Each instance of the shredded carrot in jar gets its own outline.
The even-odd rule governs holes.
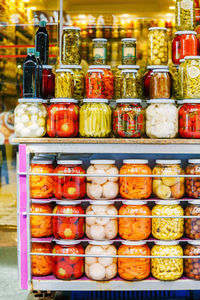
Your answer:
[[[37,276],[46,276],[51,274],[52,272],[52,257],[50,256],[36,255],[32,255],[32,275]],[[32,243],[32,252],[35,253],[43,253],[41,252],[48,253],[52,253],[52,248],[51,244],[47,243]]]

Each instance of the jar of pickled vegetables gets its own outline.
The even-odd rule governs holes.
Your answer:
[[[38,216],[34,215],[36,216],[30,216],[30,222],[31,236],[34,238],[48,237],[52,235],[52,217],[50,216]],[[53,212],[51,203],[48,202],[43,200],[32,200],[32,203],[30,208],[30,212],[33,213],[43,213],[50,214]]]
[[[82,257],[68,256],[54,256],[53,259],[53,273],[58,279],[67,280],[71,280],[79,278],[83,275],[84,271],[84,258]],[[53,254],[64,254],[62,255],[69,254],[76,254],[74,255],[80,254],[78,255],[84,254],[84,249],[82,245],[81,245],[79,241],[67,241],[59,240],[61,241],[56,241],[56,243],[53,249]]]
[[[118,258],[118,273],[121,278],[125,280],[142,280],[146,278],[150,275],[150,258]],[[150,250],[145,241],[139,241],[135,242],[131,241],[122,241],[122,245],[119,247],[118,251],[118,255],[125,255],[144,256],[150,256]]]
[[[61,159],[57,160],[57,166],[54,171],[55,174],[72,174],[69,176],[54,176],[54,196],[59,200],[63,199],[64,198],[68,200],[75,200],[80,199],[84,197],[86,188],[85,187],[85,177],[81,176],[73,176],[73,174],[77,175],[78,174],[85,174],[85,171],[82,166],[82,161],[80,160],[70,160]]]
[[[150,236],[151,232],[151,219],[146,217],[144,218],[137,218],[131,217],[133,218],[119,218],[119,233],[120,237],[126,240],[142,240],[146,239]],[[149,216],[151,215],[151,211],[147,205],[147,201],[138,201],[136,200],[132,201],[128,200],[130,201],[123,202],[123,204],[120,208],[119,213],[119,215],[126,215],[135,216],[140,215]]]
[[[66,69],[62,68],[64,69],[58,69],[56,70],[55,89],[55,97],[58,98],[73,98],[73,92],[74,86],[73,73],[71,69]]]
[[[199,197],[200,199],[200,177],[194,178],[193,177],[190,177],[186,178],[186,193],[189,197],[198,199]],[[186,175],[198,175],[200,176],[200,159],[192,159],[188,160],[189,165],[186,167]]]
[[[148,44],[148,64],[151,65],[167,65],[168,63],[168,46],[167,33],[167,29],[162,27],[151,27],[150,29],[149,27]]]
[[[200,99],[195,99],[191,100],[187,99],[182,101],[183,104],[180,109],[179,112],[179,133],[181,137],[186,138],[191,138],[195,139],[195,138],[199,139],[200,137]]]
[[[183,236],[184,232],[184,219],[182,218],[164,218],[160,217],[162,218],[152,218],[152,234],[156,239],[165,240],[174,240],[179,239]],[[179,201],[174,201],[170,200],[172,201],[158,201],[152,210],[152,216],[184,216],[184,211],[182,207],[181,206]]]
[[[166,99],[155,99],[148,101],[148,104],[150,104],[146,109],[146,135],[151,138],[175,138],[178,134],[178,110],[176,106],[175,107],[175,102],[174,100]]]
[[[84,214],[84,209],[80,206],[80,202],[78,201],[56,201],[56,205],[54,208],[53,213],[56,214],[63,214],[65,215],[70,214],[74,215],[74,216],[75,217],[59,216],[53,216],[53,226],[52,224],[53,235],[58,239],[66,239],[70,240],[79,239],[83,237],[84,233],[84,217],[76,217],[75,215],[78,214]]]
[[[133,69],[122,70],[122,82],[121,97],[124,98],[132,98],[130,99],[136,98],[140,98],[141,95],[137,92],[140,90],[139,83],[140,83],[137,79],[137,70]]]
[[[146,98],[150,98],[150,82],[151,78],[153,75],[154,74],[153,71],[157,69],[161,69],[166,71],[167,72],[169,71],[169,67],[167,66],[157,65],[159,66],[153,65],[149,65],[151,66],[147,66],[147,71],[144,76],[144,95]]]
[[[79,127],[79,132],[82,137],[93,137],[97,138],[104,137],[109,137],[109,136],[111,132],[111,125],[112,111],[108,104],[108,100],[106,99],[85,99],[84,98],[82,107],[80,108]]]
[[[104,71],[100,69],[90,69],[92,70],[88,70],[85,80],[86,86],[86,97],[89,98],[104,98],[105,92],[104,75]]]
[[[142,107],[140,99],[120,99],[116,100],[117,104],[113,112],[113,131],[116,137],[120,137],[135,138],[143,137],[145,133],[145,109]]]
[[[171,73],[172,75],[172,80],[173,78],[172,83],[173,81],[172,88],[172,97],[177,100],[182,98],[180,92],[180,83],[179,72],[180,66],[178,65],[174,65]]]
[[[193,99],[200,98],[200,56],[187,56],[186,58],[185,56],[184,68],[183,87],[183,97],[186,99]]]
[[[189,218],[185,219],[185,236],[191,239],[200,240],[200,201],[198,200],[192,200],[194,201],[189,201],[188,204],[185,209],[185,215],[188,216],[197,216],[197,218]]]
[[[56,99],[51,99],[50,102],[51,103],[47,110],[48,111],[47,128],[47,133],[49,137],[63,137],[67,138],[71,137],[75,137],[78,135],[79,127],[79,106],[77,105],[78,101],[73,99],[65,99],[60,98]]]
[[[197,32],[193,31],[182,31],[180,42],[180,58],[183,59],[187,56],[194,56],[198,55],[198,40],[196,36],[197,34]]]
[[[96,38],[92,40],[93,44],[93,63],[96,65],[102,65],[107,64],[107,39],[101,38]]]
[[[48,65],[43,65],[42,68],[42,98],[45,99],[49,99],[54,98],[55,94],[55,76],[52,70],[53,68],[52,66]]]
[[[81,29],[77,27],[72,27],[68,26],[63,28],[62,41],[62,45],[61,60],[62,64],[67,65],[76,65],[80,64],[81,60],[81,54],[80,56],[81,46]]]
[[[187,256],[191,256],[191,258],[185,258],[184,261],[184,268],[185,274],[189,279],[193,279],[200,280],[200,260],[199,258],[195,258],[195,256],[200,256],[200,241],[189,241],[184,250],[184,255]]]
[[[152,178],[150,177],[121,177],[120,180],[120,194],[122,198],[127,199],[145,199],[149,198],[152,192]],[[143,160],[137,159],[135,160],[129,159],[125,160],[123,160],[123,164],[124,164],[120,170],[120,175],[150,175],[153,173],[148,165],[148,160]]]
[[[47,113],[46,109],[42,103],[42,99],[34,98],[23,98],[18,100],[18,104],[19,103],[15,109],[14,114],[14,128],[16,137],[27,138],[35,138],[42,137],[45,135],[46,131],[46,123]]]
[[[113,99],[114,95],[114,76],[112,70],[111,72],[111,67],[106,65],[93,65],[89,67],[89,71],[90,70],[96,69],[103,70],[103,75],[104,93],[104,98],[109,99],[109,100]]]
[[[63,68],[70,69],[73,73],[73,82],[74,80],[73,89],[73,98],[77,100],[81,100],[84,98],[85,92],[85,78],[84,73],[82,70],[82,66],[80,65],[65,65],[60,67]]]
[[[118,211],[116,207],[113,205],[115,203],[112,201],[92,201],[88,207],[86,211],[86,214],[93,217],[86,217],[86,234],[89,239],[96,240],[111,240],[115,238],[117,236],[118,232],[118,220],[116,217],[112,217],[113,214],[113,216],[118,215]],[[98,215],[108,215],[111,217],[98,217]]]
[[[54,181],[53,177],[51,176],[45,176],[31,175],[30,178],[30,197],[32,198],[41,199],[45,199],[53,197]],[[52,160],[48,160],[44,158],[44,159],[39,160],[35,159],[32,160],[30,168],[30,172],[33,173],[54,173],[53,164]]]
[[[181,39],[182,31],[177,31],[176,33],[175,31],[175,36],[172,42],[172,61],[173,63],[178,65],[180,63],[181,55]]]
[[[98,257],[98,255],[107,255],[109,256],[113,255],[117,255],[117,250],[116,248],[111,241],[89,241],[89,245],[87,246],[85,250],[85,254],[90,255],[97,255],[96,257],[86,257],[85,260],[85,273],[87,277],[93,280],[101,281],[102,280],[110,280],[116,276],[117,274],[117,258],[107,257]]]
[[[136,63],[136,39],[134,38],[125,38],[121,40],[122,46],[122,64],[125,65],[135,65]]]
[[[46,276],[51,274],[52,272],[53,265],[52,264],[52,258],[51,256],[41,255],[32,255],[31,259],[32,267],[32,275],[35,276]],[[52,253],[52,245],[49,243],[41,243],[33,242],[32,244],[32,248],[31,252],[34,253]]]
[[[169,71],[168,71],[165,69],[154,69],[150,81],[150,98],[153,99],[166,99],[170,98],[171,85]]]
[[[195,24],[195,4],[194,0],[176,0],[176,9],[175,13],[176,17],[175,23],[177,31],[178,30],[194,30]]]
[[[184,83],[185,69],[185,59],[181,59],[180,61],[179,72],[178,81],[179,79],[179,92],[180,98],[184,99],[183,98],[184,90],[183,81]]]
[[[153,192],[155,196],[161,199],[179,199],[183,197],[185,192],[185,189],[184,184],[185,180],[184,177],[154,177],[153,180]],[[184,175],[184,171],[181,166],[181,161],[179,160],[156,160],[156,165],[153,170],[153,175]]]
[[[176,280],[180,278],[183,274],[183,258],[153,258],[152,256],[151,261],[151,272],[154,277],[160,280]],[[171,256],[175,257],[178,256],[183,256],[183,250],[178,241],[156,241],[154,246],[152,247],[151,251],[151,255],[154,256],[164,256],[166,257]]]

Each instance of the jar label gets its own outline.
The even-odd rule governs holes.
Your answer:
[[[93,54],[94,60],[100,60],[98,59],[102,60],[106,60],[107,58],[107,53],[106,48],[94,48],[93,50]]]
[[[124,59],[133,58],[137,57],[136,56],[136,51],[135,47],[123,47],[122,50],[122,55]]]
[[[189,77],[194,78],[198,77],[200,75],[200,71],[199,68],[198,68],[194,66],[190,66],[192,67],[188,67],[188,73]]]
[[[192,1],[190,0],[182,0],[181,4],[181,8],[185,10],[189,10],[193,8],[193,0]]]

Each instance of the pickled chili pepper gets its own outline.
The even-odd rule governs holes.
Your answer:
[[[180,59],[183,59],[187,56],[194,56],[198,55],[198,40],[196,36],[198,34],[194,31],[183,31],[181,35],[180,42]]]
[[[104,78],[104,71],[102,70],[94,69],[88,71],[86,77],[86,97],[89,98],[104,98],[105,89]]]

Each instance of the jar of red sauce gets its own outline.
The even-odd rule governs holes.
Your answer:
[[[179,135],[184,138],[200,138],[200,99],[195,100],[195,99],[190,100],[186,99],[188,100],[183,100],[183,104],[181,108],[179,110]]]
[[[49,99],[54,98],[55,92],[55,76],[52,70],[53,67],[49,65],[43,65],[42,68],[42,98],[45,99]]]
[[[53,274],[59,279],[66,280],[70,280],[79,278],[83,275],[84,271],[84,258],[82,257],[66,256],[53,256]],[[60,240],[62,241],[56,241],[56,244],[53,249],[53,254],[84,254],[84,249],[82,245],[81,245],[79,241],[64,241]]]
[[[84,217],[75,217],[75,215],[80,214],[84,214],[84,210],[83,209],[80,205],[79,201],[74,202],[72,201],[57,201],[55,207],[53,211],[54,214],[63,214],[66,216],[53,216],[53,227],[52,225],[53,235],[58,239],[66,239],[70,240],[79,239],[83,237],[84,233]],[[70,214],[74,215],[74,217],[68,217],[65,215]]]
[[[181,44],[181,37],[182,31],[177,31],[176,33],[175,31],[175,36],[172,43],[172,60],[175,65],[176,63],[176,65],[180,63],[181,56],[180,52]]]
[[[59,200],[63,199],[64,198],[69,200],[73,200],[80,199],[84,197],[86,188],[85,185],[85,177],[73,177],[73,174],[85,174],[85,171],[81,165],[83,161],[79,160],[58,160],[57,162],[57,166],[54,171],[54,173],[61,174],[72,174],[69,176],[54,176],[54,196]]]
[[[59,98],[55,99],[51,99],[50,101],[50,105],[47,110],[48,114],[47,121],[47,134],[51,137],[75,137],[78,135],[79,127],[79,110],[78,101],[73,99],[66,99]]]
[[[180,42],[180,59],[183,59],[187,56],[197,56],[198,54],[198,41],[196,35],[198,34],[194,31],[182,31]]]
[[[90,69],[92,70],[88,70],[85,80],[86,80],[86,97],[89,98],[105,98],[105,92],[104,75],[104,71],[99,69]]]
[[[150,80],[153,74],[153,71],[157,69],[163,69],[167,71],[169,71],[169,67],[168,66],[154,65],[149,65],[151,66],[147,66],[147,71],[144,77],[144,94],[145,98],[150,98]]]

